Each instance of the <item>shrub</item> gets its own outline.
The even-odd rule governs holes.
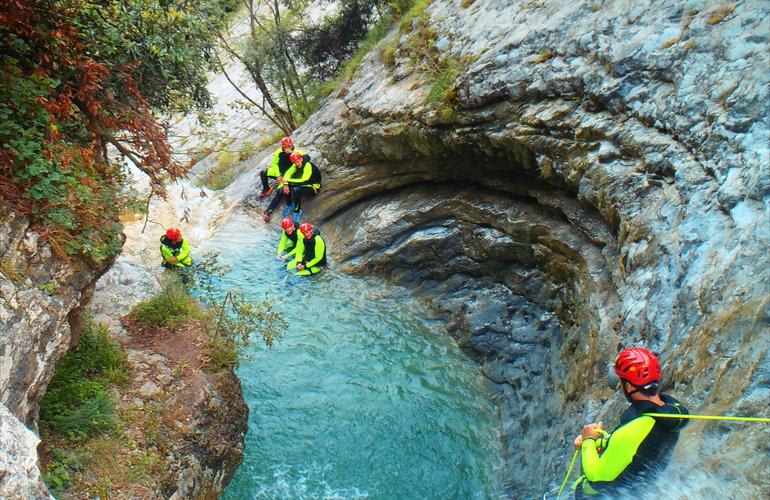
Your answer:
[[[181,283],[174,282],[163,287],[161,293],[150,299],[137,304],[131,312],[131,316],[137,320],[141,326],[151,326],[175,328],[186,321],[200,316],[200,308]]]
[[[103,325],[96,326],[89,322],[76,346],[69,351],[57,366],[52,379],[40,405],[40,419],[41,425],[72,440],[78,440],[93,434],[109,431],[115,426],[115,416],[113,404],[106,390],[109,386],[125,384],[128,380],[128,372],[125,359],[125,353],[116,345]]]
[[[272,346],[274,341],[281,338],[288,325],[281,315],[273,310],[273,306],[267,295],[259,302],[251,300],[240,290],[229,290],[223,298],[218,293],[222,277],[229,271],[228,267],[219,263],[218,254],[214,251],[203,255],[189,270],[189,276],[195,290],[208,312],[209,318],[208,338],[206,342],[206,368],[215,371],[222,368],[237,366],[244,351],[250,344],[252,337],[259,335],[267,346]]]

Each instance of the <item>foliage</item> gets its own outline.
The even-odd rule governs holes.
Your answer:
[[[306,26],[294,37],[294,48],[300,61],[307,67],[313,68],[313,75],[319,79],[329,79],[335,77],[345,61],[349,59],[356,51],[358,44],[366,36],[377,2],[361,0],[342,0],[339,4],[339,9],[336,14],[325,19],[321,24]]]
[[[56,448],[46,448],[46,453],[49,455],[43,476],[44,481],[53,494],[57,494],[68,487],[72,479],[70,471],[77,471],[82,469],[83,463],[78,455],[69,451]]]
[[[271,347],[275,341],[281,338],[288,325],[279,313],[275,312],[267,294],[261,302],[251,301],[241,290],[229,290],[223,298],[218,293],[222,278],[230,269],[219,262],[218,253],[209,251],[190,268],[189,277],[198,296],[212,316],[207,348],[208,361],[206,365],[209,369],[216,370],[225,367],[237,366],[244,351],[249,345],[253,336],[260,335],[266,346]]]
[[[108,157],[109,144],[149,176],[154,191],[163,194],[163,178],[173,180],[185,175],[186,168],[173,160],[163,126],[158,121],[154,111],[208,107],[210,103],[205,87],[213,43],[212,27],[219,26],[226,6],[235,1],[209,0],[196,11],[186,8],[187,0],[32,0],[28,2],[0,0],[0,38],[4,47],[0,59],[0,194],[21,213],[30,216],[59,257],[81,254],[98,263],[108,259],[120,249],[120,227],[115,223],[120,206],[119,194],[125,183],[125,165]]]
[[[137,320],[140,325],[147,327],[151,326],[175,328],[190,319],[200,317],[200,311],[196,302],[188,293],[185,287],[180,283],[175,281],[162,287],[161,293],[154,297],[138,304],[131,310],[131,316]]]
[[[261,104],[247,97],[249,107],[258,108],[285,133],[290,133],[317,109],[319,102],[335,89],[337,81],[350,79],[366,53],[384,37],[392,23],[411,6],[411,0],[341,0],[336,14],[323,18],[317,25],[304,15],[305,1],[268,2],[264,1],[249,2],[252,21],[250,38],[245,51],[240,51],[223,42],[228,53],[244,63],[265,100]]]
[[[23,283],[26,279],[26,274],[21,270],[18,267],[14,261],[10,259],[4,259],[0,261],[0,274],[4,275],[8,279],[17,285]]]
[[[40,404],[40,422],[42,426],[74,440],[78,440],[94,434],[108,431],[115,426],[114,406],[106,389],[111,386],[122,385],[128,383],[128,374],[124,352],[118,348],[103,325],[96,326],[89,322],[76,346],[68,352],[57,366],[52,380]]]

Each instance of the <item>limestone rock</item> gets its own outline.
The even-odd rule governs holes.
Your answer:
[[[43,484],[37,465],[37,445],[40,441],[35,434],[24,426],[4,405],[0,403],[0,498],[48,499],[52,498]]]

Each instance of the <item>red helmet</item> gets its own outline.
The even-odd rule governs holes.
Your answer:
[[[172,240],[176,240],[181,238],[181,233],[179,229],[175,228],[171,228],[166,231],[166,237]]]
[[[313,226],[309,223],[306,222],[301,225],[300,224],[299,230],[305,235],[312,235],[314,230]]]
[[[303,163],[303,155],[298,152],[293,152],[290,156],[290,161],[296,165],[301,167]]]
[[[285,217],[281,222],[281,229],[286,230],[294,227],[294,223],[292,219],[289,217]]]
[[[647,349],[634,347],[625,349],[619,354],[614,366],[614,370],[618,377],[638,387],[643,387],[649,384],[655,383],[659,383],[661,379],[661,370],[659,361],[654,354]]]
[[[283,137],[280,141],[280,144],[282,148],[294,148],[294,144],[292,138],[288,136],[285,136],[287,137]]]

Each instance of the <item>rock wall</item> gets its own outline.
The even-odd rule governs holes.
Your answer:
[[[678,395],[698,414],[766,414],[769,395],[770,296],[767,255],[770,248],[768,145],[768,3],[742,0],[730,5],[705,1],[436,1],[403,33],[394,33],[366,59],[355,80],[340,90],[294,135],[298,144],[316,155],[324,174],[324,190],[304,208],[307,219],[321,224],[329,242],[332,265],[349,272],[380,274],[411,286],[447,318],[448,331],[478,360],[487,376],[497,383],[507,460],[506,487],[518,495],[534,495],[550,487],[572,452],[568,443],[585,421],[615,422],[623,399],[605,387],[606,368],[622,345],[643,345],[660,352],[664,367],[664,391]],[[770,488],[766,427],[691,424],[679,450],[712,473],[725,463],[748,464],[723,473],[718,480],[757,497]],[[452,60],[459,71],[444,102],[430,103],[431,89],[450,66]],[[741,443],[720,449],[717,459],[707,441]]]
[[[2,337],[0,344],[0,402],[7,406],[16,417],[28,425],[34,425],[37,418],[37,406],[53,373],[56,362],[65,354],[83,327],[82,310],[92,296],[96,281],[112,262],[106,262],[98,266],[90,266],[79,260],[64,261],[53,256],[50,245],[40,243],[40,235],[30,228],[29,220],[14,214],[8,207],[0,206],[0,333]]]
[[[63,261],[53,256],[50,245],[41,243],[39,234],[31,229],[29,220],[14,214],[10,207],[1,204],[0,209],[0,410],[2,414],[2,427],[0,443],[0,456],[13,457],[14,467],[0,463],[0,494],[12,497],[26,492],[23,496],[33,498],[48,495],[37,470],[36,437],[23,426],[35,429],[38,405],[53,374],[55,365],[67,351],[82,329],[83,323],[82,310],[92,296],[96,280],[109,267],[110,261],[98,266],[90,266],[79,260]],[[26,445],[19,446],[18,438],[26,438]]]
[[[51,498],[42,483],[37,465],[37,457],[36,448],[39,440],[35,434],[24,426],[5,406],[0,404],[0,440],[2,444],[0,456],[0,490],[4,498],[13,498],[36,499]]]

